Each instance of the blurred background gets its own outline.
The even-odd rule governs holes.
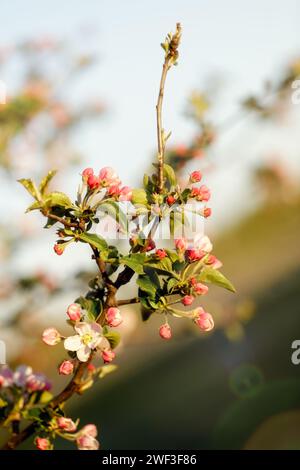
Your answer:
[[[172,132],[166,157],[183,181],[195,168],[203,171],[205,183],[212,189],[212,217],[206,223],[206,232],[214,243],[214,252],[224,263],[223,273],[233,281],[237,291],[235,295],[212,288],[202,305],[216,317],[216,330],[208,335],[201,335],[187,322],[174,320],[175,338],[166,344],[157,337],[159,319],[153,318],[142,324],[137,306],[124,307],[125,322],[120,330],[124,339],[118,349],[118,370],[102,380],[80,399],[74,398],[68,405],[70,416],[81,416],[81,423],[93,422],[99,426],[101,446],[105,449],[300,449],[300,367],[291,363],[291,343],[300,337],[300,191],[300,104],[293,103],[293,82],[300,77],[299,4],[298,0],[207,1],[203,0],[129,1],[58,1],[12,0],[1,7],[2,24],[0,35],[0,80],[6,84],[7,102],[0,105],[0,339],[6,341],[8,362],[11,366],[27,363],[52,377],[55,391],[64,386],[66,379],[58,378],[55,365],[65,356],[62,348],[49,349],[39,340],[42,330],[51,324],[63,330],[66,307],[86,289],[86,284],[95,272],[86,246],[73,246],[60,257],[54,256],[55,229],[44,230],[40,214],[24,212],[31,200],[16,181],[20,177],[39,178],[52,168],[60,169],[52,185],[74,197],[82,168],[92,166],[96,170],[108,165],[116,169],[125,183],[138,188],[144,171],[149,171],[155,155],[156,139],[155,106],[163,56],[159,44],[179,20],[183,25],[183,35],[178,67],[171,70],[167,82],[164,106],[164,126]]]

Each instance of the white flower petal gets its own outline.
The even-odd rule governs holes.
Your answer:
[[[67,350],[72,351],[76,351],[82,346],[81,339],[79,335],[75,335],[69,337],[64,340],[64,348]]]
[[[101,350],[108,349],[112,348],[111,347],[109,342],[106,337],[101,337],[98,346]]]
[[[94,349],[98,347],[101,342],[102,338],[102,337],[98,335],[93,337],[92,341],[89,342],[88,346],[92,349]]]
[[[90,324],[85,322],[79,322],[81,323],[76,324],[74,328],[75,330],[79,335],[90,334],[91,330]]]
[[[91,350],[88,346],[82,346],[79,350],[78,348],[77,355],[78,359],[82,362],[86,362],[90,356]]]
[[[198,249],[202,250],[208,253],[209,253],[212,251],[213,247],[211,242],[208,236],[204,236],[200,234],[199,234],[195,236],[194,241],[194,247]]]
[[[100,334],[102,333],[102,328],[98,323],[94,322],[90,324],[90,327],[93,332],[99,335]]]

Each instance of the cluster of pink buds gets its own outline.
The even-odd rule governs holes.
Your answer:
[[[189,244],[185,238],[180,238],[175,240],[175,246],[176,250],[179,254],[184,255],[186,260],[190,263],[197,261],[204,260],[203,262],[207,265],[209,265],[217,269],[223,265],[215,256],[211,254],[213,247],[211,242],[207,236],[196,236],[193,243]]]
[[[106,192],[107,196],[117,199],[119,201],[130,201],[132,197],[132,189],[127,186],[122,186],[121,182],[116,172],[112,168],[108,167],[103,167],[97,176],[92,168],[86,168],[82,173],[82,180],[84,184],[86,184],[90,191],[94,191],[100,189],[106,188]]]
[[[191,187],[190,197],[200,202],[206,202],[210,201],[211,193],[209,189],[206,185],[201,185],[200,187],[194,186]],[[198,183],[200,182],[202,178],[202,173],[198,170],[191,173],[189,181],[191,184]],[[205,207],[202,211],[202,215],[206,218],[210,216],[212,212],[211,208]]]
[[[77,424],[70,418],[65,417],[61,416],[62,417],[57,417],[54,425],[54,429],[60,437],[64,438],[70,441],[75,441],[79,450],[98,450],[100,446],[99,442],[96,438],[98,434],[97,427],[93,424],[89,424],[85,426],[77,432]],[[41,437],[39,436],[35,438],[35,445],[38,450],[53,450],[53,445],[51,441],[48,437]]]
[[[98,434],[97,427],[93,424],[89,424],[85,426],[79,431],[79,432],[76,437],[76,441],[78,449],[81,450],[98,450],[100,446],[99,442],[96,438]]]
[[[25,390],[29,393],[47,391],[51,389],[51,383],[44,374],[38,373],[34,373],[31,367],[24,365],[22,365],[17,367],[15,371],[14,371],[7,366],[3,366],[0,370],[0,390],[12,387],[16,387]]]

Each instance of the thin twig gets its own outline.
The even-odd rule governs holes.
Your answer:
[[[137,297],[136,297],[129,299],[117,300],[118,307],[119,306],[127,305],[131,304],[135,304],[140,302],[140,299]]]
[[[163,66],[159,89],[159,93],[156,108],[157,131],[158,151],[158,189],[161,194],[163,192],[164,178],[164,168],[165,146],[165,141],[164,130],[162,126],[162,107],[164,95],[164,90],[167,74],[171,66],[175,64],[178,57],[178,48],[181,36],[181,26],[179,22],[176,26],[176,31],[174,35],[169,34],[167,38],[165,43],[162,45],[165,51],[165,58]]]
[[[65,227],[72,228],[77,228],[79,227],[79,223],[74,222],[74,223],[66,221],[64,218],[57,216],[54,214],[47,212],[43,212],[43,214],[44,216],[57,221],[64,225]]]

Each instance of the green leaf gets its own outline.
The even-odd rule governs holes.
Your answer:
[[[227,289],[232,292],[236,292],[236,291],[233,285],[222,273],[215,269],[210,267],[205,267],[202,271],[199,277],[198,276],[199,281],[205,282],[209,282],[224,288]]]
[[[143,265],[145,261],[146,255],[142,253],[137,253],[122,257],[120,261],[122,263],[129,267],[138,274],[143,274],[144,272]]]
[[[23,179],[19,179],[18,182],[23,185],[30,194],[36,199],[40,199],[40,195],[34,183],[31,179],[27,179],[21,178]]]
[[[28,410],[26,414],[31,418],[38,419],[42,411],[42,409],[37,407],[33,408],[32,408]]]
[[[144,174],[143,181],[144,188],[146,189],[148,188],[149,180],[149,176],[146,174]]]
[[[0,408],[3,408],[7,406],[8,404],[9,403],[0,397]]]
[[[135,205],[141,205],[146,206],[148,203],[146,191],[143,189],[133,189],[132,194],[131,202]]]
[[[39,402],[43,404],[45,404],[49,402],[53,398],[53,394],[47,391],[43,391],[39,399]]]
[[[156,277],[152,277],[152,279],[147,275],[142,275],[144,276],[139,276],[137,280],[137,284],[140,288],[140,289],[148,294],[152,297],[155,298],[157,291],[160,287],[159,282]]]
[[[199,274],[204,265],[204,259],[201,259],[190,264],[183,270],[182,274],[182,278],[183,280],[187,280],[188,279],[194,275]]]
[[[43,195],[44,195],[47,188],[50,182],[57,172],[57,170],[50,170],[47,175],[43,178],[39,186],[40,193]]]
[[[163,274],[172,274],[172,264],[171,260],[167,257],[166,257],[161,260],[152,260],[148,262],[146,262],[144,268],[148,267],[148,266],[155,269]]]
[[[126,214],[123,212],[119,203],[113,200],[108,200],[98,205],[97,208],[99,211],[109,216],[120,225],[123,231],[126,232],[128,231],[128,220]]]
[[[140,297],[141,312],[142,320],[146,322],[155,311],[150,305],[147,297]]]
[[[99,373],[99,378],[101,379],[105,377],[107,375],[115,371],[119,367],[116,365],[112,364],[108,364],[103,366],[102,366]]]
[[[41,208],[42,206],[43,205],[39,202],[37,201],[35,202],[29,206],[26,210],[26,214],[27,213],[33,210],[37,210]]]
[[[51,192],[45,199],[45,203],[48,207],[59,206],[66,208],[71,208],[73,207],[72,203],[70,199],[65,193],[61,192]]]
[[[178,282],[178,280],[174,278],[170,278],[172,279],[169,279],[167,285],[167,289],[169,293],[172,292],[173,289],[177,286]]]
[[[109,331],[104,333],[104,337],[108,340],[112,349],[115,349],[118,345],[120,342],[121,338],[120,334],[114,331]]]
[[[81,305],[82,309],[86,310],[86,314],[87,318],[91,321],[95,321],[97,318],[102,312],[102,307],[103,309],[102,302],[99,300],[82,297],[80,297],[74,302],[80,305]]]
[[[170,165],[166,164],[164,164],[164,175],[170,184],[171,186],[175,186],[177,183],[177,181],[175,173],[173,169]]]
[[[82,233],[78,235],[78,238],[82,241],[86,243],[88,243],[98,249],[99,251],[107,249],[108,246],[105,240],[99,236],[95,234],[86,233]]]

